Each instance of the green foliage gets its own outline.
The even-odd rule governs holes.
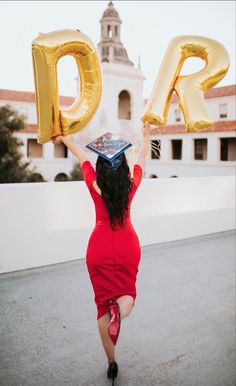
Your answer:
[[[23,116],[9,106],[2,106],[0,109],[0,183],[38,182],[40,179],[45,181],[36,171],[35,169],[29,169],[31,162],[24,162],[22,159],[23,155],[20,150],[20,148],[24,143],[13,135],[17,132],[25,128],[24,116]]]
[[[70,171],[69,181],[80,181],[84,180],[82,174],[81,170],[81,166],[79,162],[76,162],[74,166],[71,172]]]

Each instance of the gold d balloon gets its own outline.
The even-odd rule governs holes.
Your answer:
[[[94,45],[87,36],[78,30],[59,30],[44,34],[41,34],[32,41],[32,51],[34,71],[38,125],[38,137],[37,142],[42,144],[50,141],[52,137],[61,134],[66,135],[75,133],[83,129],[92,117],[96,111],[100,102],[102,82],[100,61]],[[75,99],[72,105],[66,109],[60,109],[59,104],[57,73],[57,64],[60,58],[66,55],[70,55],[75,58],[80,76],[80,94]]]
[[[179,106],[183,112],[186,128],[188,132],[198,131],[208,127],[212,126],[214,122],[210,120],[206,108],[204,98],[204,92],[218,83],[227,73],[229,66],[229,56],[223,45],[216,41],[205,37],[197,36],[177,36],[171,40],[164,57],[150,98],[145,108],[144,114],[141,121],[157,125],[166,125],[167,116],[173,91],[176,92],[179,102]],[[180,73],[183,63],[189,57],[201,57],[205,62],[205,67],[196,73],[189,75],[181,76]]]

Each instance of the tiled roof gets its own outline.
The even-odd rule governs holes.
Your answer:
[[[228,131],[236,131],[236,121],[234,120],[230,120],[226,121],[216,121],[212,127],[207,128],[195,133],[209,132]],[[173,134],[184,133],[188,134],[187,132],[184,124],[180,124],[176,125],[168,125],[164,127],[160,127],[154,128],[152,130],[152,134]]]
[[[35,103],[35,94],[34,92],[24,91],[20,91],[4,89],[0,89],[0,100],[18,101],[23,102],[28,102]],[[60,95],[59,100],[59,101],[61,105],[69,106],[73,103],[74,99],[73,97],[61,96]]]
[[[35,103],[35,96],[34,92],[10,90],[4,89],[0,89],[0,100],[18,101]],[[225,86],[211,89],[207,91],[205,97],[210,98],[225,96],[236,95],[236,85],[228,85],[230,86]],[[205,132],[226,131],[236,131],[236,120],[226,121],[216,121],[213,127],[205,129],[197,133]],[[156,129],[156,135],[161,131],[162,134],[169,134],[186,133],[186,127],[182,124],[178,124],[174,125],[169,125],[162,127]],[[69,106],[74,102],[74,97],[60,96],[60,104],[65,106]],[[37,124],[27,124],[26,128],[20,132],[24,133],[37,133]],[[176,96],[174,95],[172,99],[172,103],[174,104]],[[155,134],[155,128],[152,133]]]
[[[35,103],[35,94],[34,92],[24,91],[10,90],[6,89],[0,89],[0,100],[18,101],[25,102],[30,102]],[[225,96],[236,95],[236,85],[227,85],[229,86],[225,86],[214,88],[209,89],[205,94],[205,98],[212,98]],[[60,104],[62,105],[69,106],[73,103],[74,99],[74,97],[64,96],[60,96]],[[176,103],[177,101],[176,95],[173,95],[172,99],[172,103]],[[147,101],[147,99],[145,99],[145,104]]]
[[[236,85],[226,85],[228,86],[217,87],[209,89],[205,94],[205,98],[214,98],[218,97],[227,96],[236,95]],[[174,93],[171,100],[171,103],[175,103],[178,102],[177,96]],[[148,99],[145,99],[145,103],[147,103]]]
[[[227,131],[236,131],[236,121],[234,120],[231,120],[227,121],[219,121],[215,122],[213,127],[207,128],[198,132],[198,133],[205,132]],[[187,133],[185,127],[182,123],[177,125],[169,125],[164,127],[154,128],[152,130],[152,134],[170,134]],[[37,133],[37,124],[27,124],[26,128],[23,130],[21,130],[21,132],[26,133]]]

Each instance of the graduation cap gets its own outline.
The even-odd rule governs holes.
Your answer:
[[[85,147],[99,155],[105,159],[105,164],[109,169],[115,170],[121,165],[123,158],[122,154],[126,150],[132,146],[133,144],[125,139],[117,135],[110,132],[106,132],[106,133],[100,136],[85,146]]]

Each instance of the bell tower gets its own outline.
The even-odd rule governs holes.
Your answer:
[[[101,39],[98,45],[98,51],[100,55],[101,62],[118,63],[134,66],[133,62],[129,60],[127,52],[122,43],[120,39],[120,35],[121,25],[122,21],[111,0],[110,1],[100,20],[101,28]]]
[[[112,2],[110,0],[100,20],[101,36],[97,48],[101,63],[102,75],[102,94],[100,103],[97,111],[84,132],[84,134],[88,135],[91,139],[108,131],[118,134],[132,141],[141,136],[141,116],[144,108],[143,87],[144,76],[141,69],[140,60],[137,66],[130,60],[126,49],[121,40],[121,25],[122,21]]]

